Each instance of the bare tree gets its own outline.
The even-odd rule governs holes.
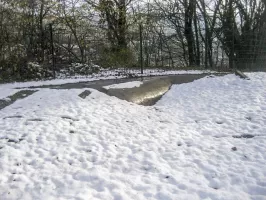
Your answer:
[[[99,0],[99,2],[89,0],[85,1],[97,9],[96,10],[100,11],[101,22],[106,23],[107,27],[107,33],[109,41],[111,44],[113,49],[115,50],[126,49],[128,44],[127,37],[127,30],[128,26],[127,21],[127,11],[129,6],[132,2],[134,0]]]

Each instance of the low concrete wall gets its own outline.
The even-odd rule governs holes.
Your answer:
[[[180,84],[192,82],[195,80],[200,79],[204,77],[211,75],[209,74],[182,74],[180,75],[175,75],[167,77],[170,79],[170,80],[172,84]],[[225,74],[215,74],[215,76],[220,76]]]

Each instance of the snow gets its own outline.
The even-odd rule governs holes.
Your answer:
[[[105,86],[102,88],[109,89],[119,89],[130,88],[139,87],[144,83],[140,81],[131,81],[133,82],[128,82],[124,83],[116,84]]]
[[[18,91],[20,91],[15,89],[9,88],[5,88],[4,86],[2,89],[0,84],[0,99],[3,99],[7,97],[12,95]]]
[[[227,75],[223,77],[205,78],[186,84],[173,86],[169,92],[154,106],[146,107],[137,105],[111,97],[92,89],[92,93],[85,100],[77,96],[86,89],[58,90],[43,89],[24,99],[18,101],[0,111],[0,193],[1,199],[47,199],[56,200],[64,199],[143,200],[176,200],[198,199],[229,200],[266,200],[266,194],[266,103],[266,73],[249,73],[250,80],[243,80],[233,75]],[[246,134],[257,136],[249,139],[231,137]]]

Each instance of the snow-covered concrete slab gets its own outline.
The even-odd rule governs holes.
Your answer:
[[[266,89],[266,73],[250,73],[250,80],[243,80],[233,75],[228,75],[223,77],[203,78],[190,83],[173,86],[169,92],[154,106],[150,107],[141,106],[109,96],[95,90],[87,97],[83,99],[77,96],[86,89],[57,90],[43,89],[24,99],[18,101],[0,111],[0,197],[5,200],[14,199],[89,199],[108,200],[112,199],[157,200],[181,200],[194,199],[231,200],[236,199],[243,200],[264,200],[266,193],[266,144]],[[232,136],[244,134],[254,135],[256,137],[244,138],[236,138]]]

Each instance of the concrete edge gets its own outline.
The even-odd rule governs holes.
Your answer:
[[[235,70],[235,75],[241,78],[242,79],[250,80],[249,79],[249,77],[243,73],[243,72],[239,70]]]

